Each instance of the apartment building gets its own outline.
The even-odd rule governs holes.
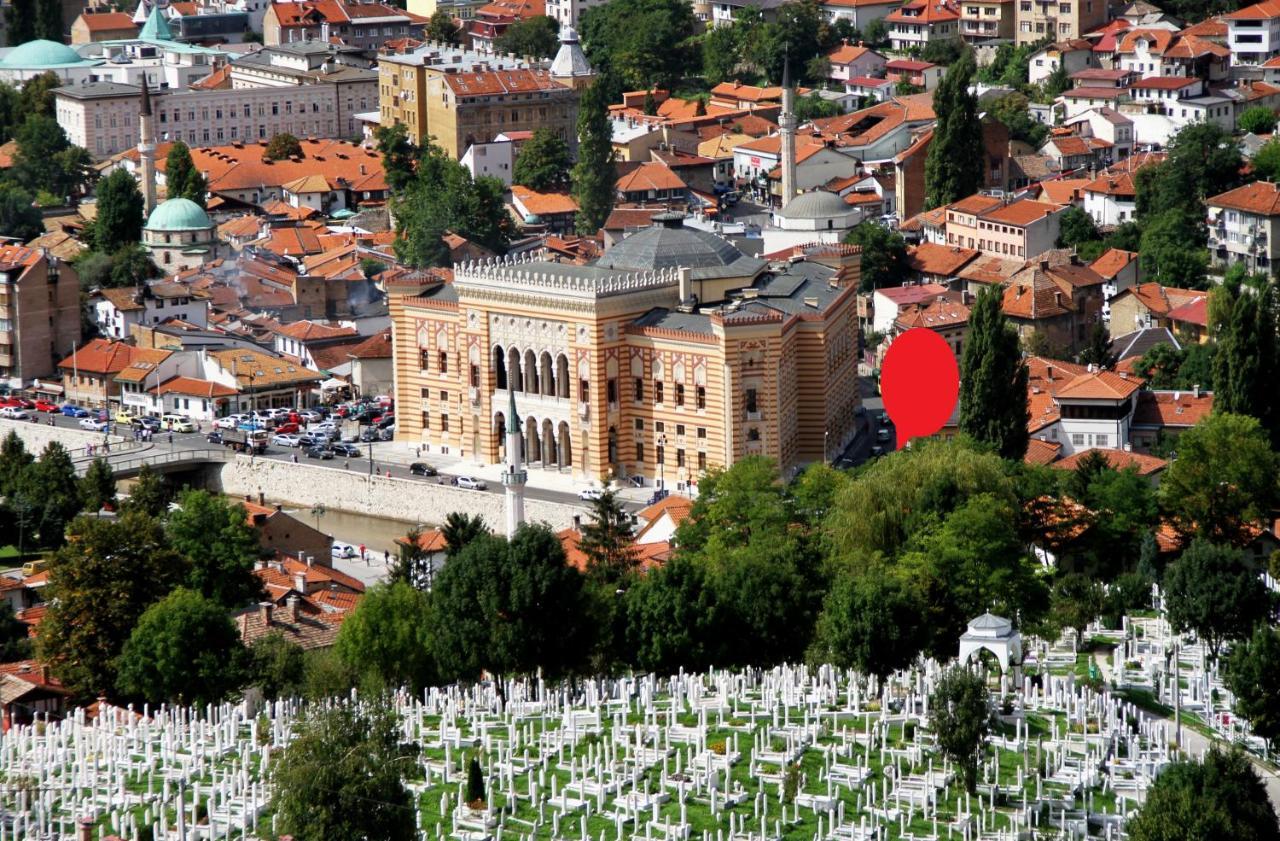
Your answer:
[[[1000,199],[979,195],[975,195],[948,206],[946,216],[946,244],[978,250],[990,255],[999,257],[1029,259],[1053,248],[1059,234],[1060,217],[1067,207],[1024,198],[1005,205]]]
[[[956,37],[960,30],[960,8],[951,0],[909,0],[885,18],[890,28],[890,42],[894,50],[905,51],[914,48],[921,49],[931,41]]]
[[[310,40],[328,43],[335,38],[345,45],[365,49],[379,49],[389,40],[401,38],[423,38],[427,19],[383,3],[342,0],[314,0],[310,2],[273,2],[266,12],[263,23],[263,40],[268,47]]]
[[[1269,248],[1280,233],[1280,185],[1265,181],[1257,181],[1206,199],[1209,212],[1209,243],[1210,253],[1215,264],[1244,263],[1250,271],[1273,273]]]
[[[968,43],[979,44],[996,39],[1005,40],[1013,40],[1015,30],[1015,0],[960,0],[960,34]]]
[[[1280,0],[1266,0],[1249,6],[1223,16],[1228,26],[1228,46],[1231,50],[1233,63],[1241,65],[1260,65],[1275,57],[1280,56]]]
[[[80,340],[81,312],[78,276],[72,266],[37,250],[17,245],[0,245],[0,381],[12,387],[22,387],[35,378],[56,375],[58,360]]]
[[[1019,45],[1034,43],[1046,37],[1051,37],[1061,41],[1078,39],[1107,23],[1108,7],[1106,0],[1018,0],[1015,16],[1016,28],[1016,41]]]

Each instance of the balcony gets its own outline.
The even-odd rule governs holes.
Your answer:
[[[762,420],[762,413],[756,409],[756,411],[746,410],[744,414],[746,421],[758,421]]]

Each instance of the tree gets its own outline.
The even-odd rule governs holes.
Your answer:
[[[1211,657],[1216,660],[1223,641],[1241,639],[1249,635],[1257,624],[1265,620],[1269,611],[1269,598],[1265,586],[1239,550],[1197,537],[1166,570],[1163,579],[1167,615],[1171,625],[1176,631],[1193,630],[1208,645]]]
[[[591,7],[583,12],[579,27],[584,51],[592,66],[600,73],[616,73],[628,90],[643,90],[658,87],[670,90],[696,62],[691,60],[690,48],[698,27],[690,5],[682,0],[616,0],[607,4]]]
[[[477,756],[473,753],[468,764],[468,769],[465,798],[468,803],[484,802],[486,800],[483,773]]]
[[[1041,83],[1040,88],[1044,99],[1051,101],[1066,91],[1071,87],[1071,80],[1066,68],[1066,62],[1061,60],[1054,69]]]
[[[1249,722],[1252,732],[1274,746],[1280,738],[1280,630],[1259,625],[1251,637],[1234,646],[1227,660],[1224,672],[1225,684],[1235,698],[1234,711]]]
[[[53,117],[31,113],[14,135],[18,146],[11,172],[14,179],[20,186],[33,193],[45,191],[62,199],[77,192],[90,178],[92,161],[85,150],[71,145],[65,133]]]
[[[1213,332],[1217,338],[1217,353],[1214,359],[1215,411],[1249,415],[1270,431],[1274,442],[1280,430],[1274,385],[1280,362],[1277,358],[1275,304],[1272,287],[1265,277],[1249,282],[1244,289],[1230,276],[1212,292],[1210,310]]]
[[[936,119],[933,137],[929,145],[925,166],[926,204],[931,208],[947,204],[976,193],[982,185],[984,156],[981,124],[978,118],[977,97],[968,90],[976,67],[973,51],[966,48],[949,68],[934,93],[933,102]]]
[[[1208,257],[1204,247],[1207,239],[1203,223],[1203,215],[1196,217],[1184,210],[1173,209],[1150,218],[1143,229],[1140,251],[1142,268],[1145,276],[1163,284],[1195,289],[1206,289]]]
[[[253,642],[248,651],[249,660],[247,681],[260,689],[265,699],[269,701],[284,697],[295,697],[301,694],[305,679],[305,653],[302,648],[288,639],[280,631],[272,631]]]
[[[111,255],[111,272],[107,285],[116,288],[135,286],[148,279],[159,277],[162,273],[151,259],[148,252],[140,243],[135,242],[125,245]]]
[[[1101,584],[1079,573],[1072,573],[1062,577],[1054,584],[1050,599],[1050,619],[1056,626],[1071,629],[1074,633],[1074,643],[1078,649],[1085,628],[1102,613],[1105,605],[1105,592]]]
[[[612,143],[612,130],[608,112],[607,83],[603,77],[597,77],[583,93],[580,100],[577,128],[579,137],[578,160],[572,171],[573,196],[579,207],[575,225],[579,234],[595,235],[607,220],[614,204],[616,183],[615,153]],[[612,8],[619,2],[630,2],[630,0],[615,0],[615,3],[595,8],[602,10]],[[596,10],[591,8],[584,16]]]
[[[374,130],[374,136],[378,152],[382,155],[385,176],[389,187],[395,192],[401,191],[412,182],[415,175],[416,149],[409,139],[407,125],[399,124],[391,126],[377,126]]]
[[[167,516],[167,532],[172,546],[191,561],[187,586],[225,608],[235,608],[258,601],[262,596],[262,583],[254,573],[254,565],[262,553],[258,533],[248,520],[244,506],[203,490],[187,490],[178,498],[179,507]]]
[[[929,40],[920,54],[921,60],[936,64],[947,66],[952,64],[958,60],[967,48],[964,42],[958,35],[950,38]]]
[[[1029,441],[1027,398],[1028,370],[1019,353],[1017,333],[1007,321],[1001,309],[1002,291],[999,287],[991,287],[979,293],[971,311],[969,332],[961,360],[961,384],[959,400],[959,424],[961,431],[993,447],[1005,458],[1022,459]]]
[[[140,242],[144,220],[144,199],[132,175],[127,170],[117,169],[100,183],[97,190],[97,215],[93,223],[91,240],[96,250],[112,253],[129,244]]]
[[[1103,369],[1111,368],[1115,363],[1115,357],[1111,350],[1110,338],[1105,324],[1100,320],[1091,328],[1087,344],[1080,354],[1080,364],[1091,364]]]
[[[117,685],[123,694],[154,704],[169,703],[202,706],[221,702],[240,687],[244,678],[245,652],[238,632],[225,607],[191,590],[179,587],[163,599],[145,609],[119,657]]]
[[[116,499],[116,480],[114,472],[105,458],[98,457],[94,460],[80,481],[80,493],[83,509],[90,512],[96,512],[106,508],[114,508]]]
[[[432,655],[431,624],[431,605],[428,595],[403,582],[372,586],[361,599],[355,611],[343,622],[335,644],[335,651],[362,679],[365,685],[387,690],[406,688],[415,695],[436,682],[436,671]]]
[[[427,40],[457,45],[461,43],[462,29],[455,21],[450,13],[443,9],[439,9],[430,16],[425,32]]]
[[[901,234],[875,222],[865,221],[853,228],[845,238],[846,243],[861,246],[860,290],[869,293],[875,289],[901,285],[910,273],[907,257],[906,243]]]
[[[1071,206],[1060,216],[1060,232],[1057,243],[1058,247],[1072,248],[1089,241],[1099,239],[1097,229],[1091,217],[1082,208]]]
[[[923,609],[915,592],[896,579],[871,575],[845,575],[837,578],[826,598],[816,631],[814,651],[816,661],[875,675],[882,679],[894,671],[909,666],[919,654],[923,646],[923,634],[919,622]]]
[[[188,146],[180,140],[176,140],[171,146],[166,159],[165,175],[166,193],[168,198],[185,198],[194,202],[203,208],[206,202],[207,182],[203,175],[195,166]]]
[[[550,58],[556,55],[559,48],[559,23],[554,19],[544,15],[537,15],[515,21],[494,43],[495,51],[502,53],[512,53],[518,56],[531,56],[535,58]]]
[[[384,701],[373,707],[344,705],[307,708],[300,721],[297,733],[273,765],[271,809],[278,815],[280,832],[292,835],[298,841],[360,841],[377,838],[386,841],[411,841],[417,838],[414,797],[404,784],[405,777],[416,770],[418,747],[401,742],[401,725],[398,717]]]
[[[1263,782],[1247,757],[1238,749],[1227,753],[1213,746],[1201,761],[1181,760],[1164,769],[1148,791],[1145,801],[1137,815],[1126,822],[1125,832],[1131,841],[1200,841],[1204,839],[1248,838],[1257,841],[1275,841],[1280,838],[1280,827]]]
[[[281,160],[292,157],[301,157],[303,152],[299,139],[288,132],[275,134],[271,137],[263,154],[264,158],[270,160]]]
[[[10,430],[0,445],[0,498],[8,497],[12,495],[18,485],[20,478],[30,464],[34,462],[34,457],[26,448],[24,443],[14,430]]]
[[[0,236],[9,237],[24,242],[38,237],[44,230],[42,213],[36,205],[31,194],[21,188],[11,184],[0,184]]]
[[[541,192],[558,190],[567,186],[569,182],[569,170],[571,165],[568,146],[564,141],[548,128],[538,128],[521,147],[513,169],[513,183]]]
[[[1280,178],[1280,139],[1273,138],[1265,143],[1254,156],[1251,161],[1254,172],[1262,179],[1274,181]]]
[[[63,80],[55,71],[46,71],[23,82],[19,94],[19,107],[16,113],[23,115],[35,114],[55,118],[56,97],[54,91],[63,85]],[[14,128],[20,121],[15,119],[13,123]]]
[[[425,533],[416,525],[397,541],[397,560],[388,573],[387,582],[392,583],[403,583],[420,590],[429,590],[432,576],[431,554],[424,548],[422,539]]]
[[[446,544],[446,554],[451,557],[459,552],[472,541],[489,532],[482,515],[457,512],[451,512],[446,517],[441,532]]]
[[[1252,538],[1249,526],[1269,516],[1278,501],[1276,482],[1277,458],[1257,420],[1246,416],[1215,412],[1179,437],[1177,446],[1178,458],[1171,463],[1160,486],[1160,503],[1178,531],[1189,537],[1198,534],[1213,542],[1245,546]]]
[[[1029,112],[1030,102],[1025,94],[1014,91],[989,101],[987,107],[990,113],[1009,130],[1011,139],[1021,141],[1037,149],[1043,145],[1048,136],[1048,126],[1032,118]]]
[[[672,674],[680,670],[697,671],[712,667],[716,662],[716,635],[718,624],[716,594],[711,585],[710,573],[705,564],[678,553],[673,559],[642,577],[624,593],[626,646],[632,657],[632,663],[640,669],[661,674]]]
[[[623,507],[620,499],[610,490],[606,490],[592,502],[591,521],[582,526],[579,548],[587,557],[587,573],[615,585],[628,578],[635,569],[639,559],[634,542],[634,534],[630,515]]]
[[[1276,124],[1276,115],[1272,109],[1264,106],[1253,106],[1244,110],[1237,120],[1237,127],[1240,131],[1256,134],[1270,134],[1274,131]]]
[[[503,185],[497,179],[485,176],[473,179],[470,171],[448,156],[440,147],[430,144],[421,150],[415,176],[392,206],[397,225],[405,234],[395,242],[396,255],[403,261],[418,267],[449,265],[449,250],[441,238],[448,232],[456,233],[495,251],[504,251],[510,236],[512,223],[503,203]]]
[[[701,39],[702,74],[709,84],[714,85],[734,79],[739,62],[738,43],[738,34],[735,27],[725,26],[708,29]]]
[[[889,43],[889,28],[887,23],[881,18],[876,18],[869,23],[863,33],[867,45],[877,49]]]
[[[28,626],[17,618],[11,605],[7,601],[0,605],[0,662],[8,663],[31,658],[32,654],[33,644],[28,632]]]
[[[37,639],[38,655],[73,692],[86,698],[115,689],[115,662],[143,612],[186,578],[186,561],[167,544],[160,522],[139,512],[127,512],[117,520],[79,517],[68,529],[68,544],[54,555],[49,568],[49,608]]]
[[[17,0],[5,8],[5,14],[8,44],[15,47],[33,40],[37,39],[37,5],[36,0]]]
[[[929,725],[937,740],[940,750],[959,767],[967,791],[973,793],[976,789],[978,765],[989,733],[991,714],[989,696],[985,683],[980,676],[962,666],[954,666],[941,675],[929,698]]]
[[[36,37],[55,42],[63,42],[65,35],[65,28],[62,13],[62,6],[60,0],[38,0],[36,23]]]
[[[82,509],[78,480],[70,456],[62,445],[55,441],[48,444],[38,460],[23,471],[14,491],[14,497],[29,505],[33,514],[33,524],[38,534],[40,544],[49,547],[60,547],[65,539],[66,526]]]

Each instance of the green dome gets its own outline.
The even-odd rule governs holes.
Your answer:
[[[37,68],[84,64],[89,62],[67,45],[47,40],[34,40],[25,43],[11,50],[0,62],[0,68]]]
[[[153,210],[145,225],[147,230],[175,231],[202,230],[212,228],[213,224],[206,212],[191,200],[183,198],[174,198],[161,203]]]

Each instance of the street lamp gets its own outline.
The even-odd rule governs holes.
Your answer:
[[[315,518],[317,531],[320,531],[320,518],[324,516],[326,512],[326,508],[323,503],[316,503],[311,510],[311,515]]]
[[[824,464],[829,464],[830,460],[829,441],[829,430],[824,431]]]
[[[657,437],[659,469],[660,467],[660,474],[659,489],[665,492],[665,451],[666,437],[664,432]]]

